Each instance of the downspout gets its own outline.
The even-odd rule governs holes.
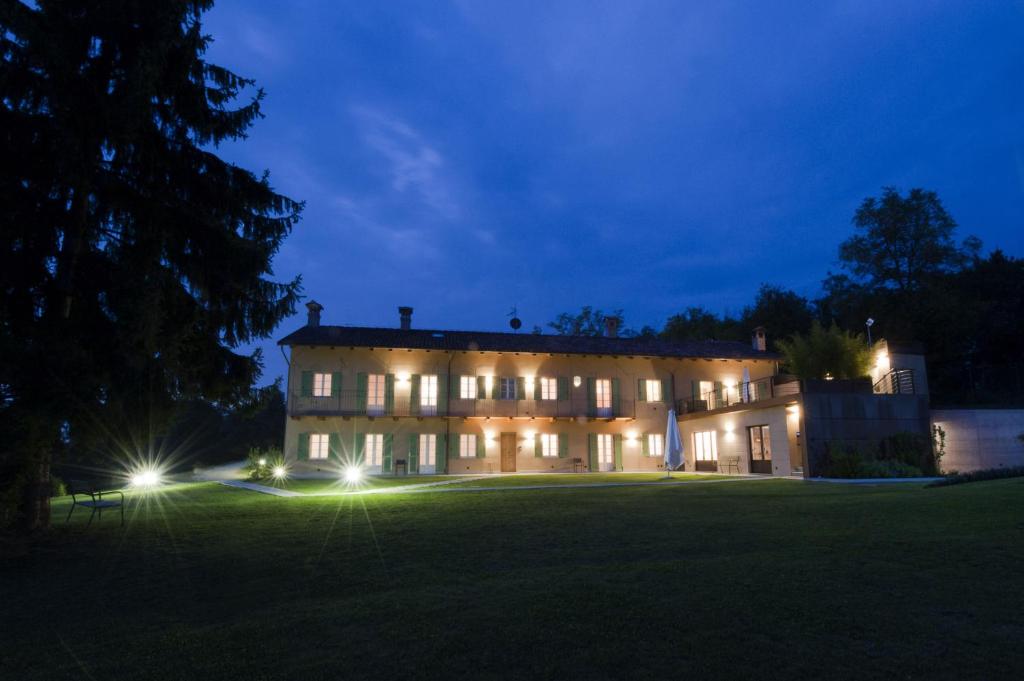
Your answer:
[[[445,464],[445,468],[444,473],[449,473],[448,468],[448,457],[450,444],[449,440],[450,436],[450,413],[451,391],[451,368],[456,352],[452,350],[449,358],[446,376],[446,396],[445,411],[446,409],[445,422],[446,426],[444,452],[443,452]],[[437,467],[435,465],[435,472]]]

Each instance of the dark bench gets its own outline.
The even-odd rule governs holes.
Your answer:
[[[81,506],[92,509],[87,525],[91,524],[93,517],[98,513],[101,520],[103,509],[120,508],[121,525],[124,526],[124,496],[121,490],[104,490],[97,484],[89,481],[71,480],[68,484],[68,490],[72,497],[73,502],[65,522],[67,523],[76,507]],[[119,495],[118,500],[103,497],[106,496]]]
[[[393,469],[393,475],[398,476],[398,469],[401,468],[404,474],[408,474],[407,460],[403,459],[395,459]]]

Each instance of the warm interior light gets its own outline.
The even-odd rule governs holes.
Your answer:
[[[362,472],[360,468],[356,466],[347,466],[344,471],[344,480],[348,483],[352,484],[357,483],[362,479]]]
[[[278,465],[273,468],[272,472],[272,476],[276,479],[281,479],[285,477],[287,473],[285,466]]]

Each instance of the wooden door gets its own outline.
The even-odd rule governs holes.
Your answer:
[[[750,452],[750,472],[758,474],[772,474],[772,463],[771,450],[770,429],[768,425],[759,425],[748,428]]]
[[[500,445],[501,447],[501,472],[516,472],[516,445],[517,437],[515,433],[501,433]]]

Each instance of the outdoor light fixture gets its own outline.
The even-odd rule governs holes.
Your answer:
[[[582,378],[578,375],[573,377],[573,383],[574,387],[580,387],[582,383]]]
[[[360,468],[356,466],[347,466],[344,471],[344,481],[350,484],[356,484],[362,479],[362,472]]]
[[[287,471],[285,467],[281,465],[273,467],[272,474],[273,478],[277,479],[281,479],[286,477]]]
[[[789,414],[795,416],[799,416],[800,410],[800,406],[795,404],[793,405],[789,405],[786,409]]]
[[[399,382],[404,384],[410,380],[410,374],[407,372],[401,372],[396,375]]]
[[[871,335],[871,328],[875,322],[875,320],[869,317],[865,322],[867,330],[867,341],[869,348],[872,344]]]
[[[154,487],[160,483],[160,475],[155,469],[149,468],[133,473],[130,480],[133,487],[144,488]]]
[[[260,458],[258,461],[258,465],[261,466],[261,467],[266,465],[266,463],[267,463],[265,458]]]

